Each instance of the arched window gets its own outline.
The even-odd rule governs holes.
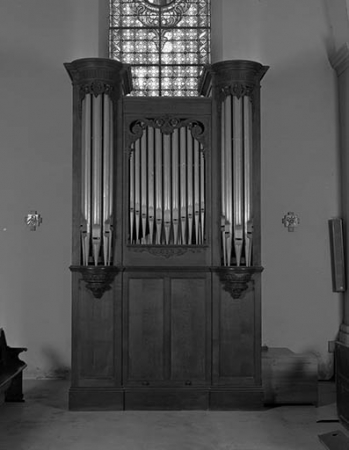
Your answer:
[[[198,80],[204,65],[210,62],[210,0],[110,0],[110,37],[109,51],[110,57],[132,65],[133,83],[134,87],[133,95],[140,96],[198,96],[197,90]]]

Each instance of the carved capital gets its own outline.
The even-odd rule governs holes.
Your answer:
[[[255,89],[259,87],[261,80],[268,69],[268,66],[264,66],[257,62],[245,60],[229,60],[216,63],[205,67],[204,73],[200,85],[200,91],[203,95],[207,95],[213,88],[213,96],[221,101],[228,95],[238,96],[239,98],[246,95],[251,96]]]
[[[123,94],[128,94],[132,89],[131,75],[130,66],[115,60],[102,58],[82,58],[69,63],[65,63],[64,65],[72,81],[74,88],[79,89],[80,99],[82,99],[86,94],[91,93],[96,96],[106,93],[115,99],[119,98]]]
[[[83,279],[86,284],[86,288],[90,290],[93,294],[95,298],[101,298],[105,292],[111,289],[111,285],[114,280],[115,276],[120,272],[120,268],[113,266],[71,266],[70,269],[73,272],[77,272],[81,273]]]
[[[259,273],[264,269],[261,267],[221,267],[216,269],[221,282],[223,285],[223,289],[231,295],[233,299],[240,299],[245,291],[247,290],[250,283],[253,282],[252,278],[255,273]]]

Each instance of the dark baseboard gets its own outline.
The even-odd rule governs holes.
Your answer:
[[[105,411],[120,410],[257,410],[263,408],[263,392],[262,387],[255,387],[218,388],[190,388],[186,389],[180,388],[131,388],[119,389],[107,387],[71,387],[69,393],[69,410],[84,410],[88,411],[97,410]]]
[[[71,387],[69,391],[69,410],[90,411],[109,411],[124,410],[124,395],[123,391],[119,389],[103,387],[104,388],[94,387]]]

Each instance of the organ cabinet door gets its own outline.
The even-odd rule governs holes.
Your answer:
[[[65,65],[73,84],[73,244],[72,285],[72,382],[69,394],[70,409],[237,409],[258,406],[262,403],[260,325],[260,278],[262,270],[260,256],[260,80],[268,68],[252,61],[228,61],[207,66],[202,78],[197,98],[127,96],[132,90],[129,66],[114,60],[90,58],[73,61]]]

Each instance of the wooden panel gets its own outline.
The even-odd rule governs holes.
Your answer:
[[[232,298],[231,294],[224,290],[218,278],[215,275],[213,289],[214,294],[213,303],[213,360],[214,358],[213,374],[214,382],[219,384],[234,383],[240,379],[246,378],[251,380],[256,375],[255,370],[256,359],[255,354],[256,329],[255,324],[254,292],[251,286],[242,294],[241,298],[237,299]]]
[[[78,370],[80,378],[95,379],[108,379],[113,380],[114,376],[114,304],[112,291],[105,293],[101,299],[97,299],[93,295],[85,286],[85,282],[80,279],[80,295],[78,301],[78,316],[74,325],[77,327],[74,344],[77,345],[77,352],[75,353],[78,360]]]
[[[203,410],[208,409],[209,393],[207,390],[201,389],[180,389],[172,387],[170,388],[136,389],[125,391],[125,409],[128,410]]]
[[[171,280],[171,379],[176,380],[183,380],[189,383],[195,382],[195,380],[205,380],[206,376],[206,302],[206,280],[202,278],[197,279],[193,278],[179,278]]]
[[[150,380],[163,380],[165,376],[164,359],[165,346],[164,311],[164,280],[161,278],[152,278],[130,278],[128,281],[128,307],[126,312],[127,316],[127,337],[126,358],[128,358],[128,370],[127,377],[128,381],[139,381],[145,383]]]
[[[220,310],[220,374],[222,377],[247,376],[253,376],[254,342],[254,335],[253,292],[246,293],[243,299],[234,299],[227,293],[223,291],[221,299]]]
[[[193,116],[197,119],[199,115],[211,115],[211,99],[203,98],[171,98],[169,107],[169,100],[165,97],[123,97],[123,110],[125,115],[138,115],[141,111],[143,115],[160,114],[179,114],[187,116]]]

